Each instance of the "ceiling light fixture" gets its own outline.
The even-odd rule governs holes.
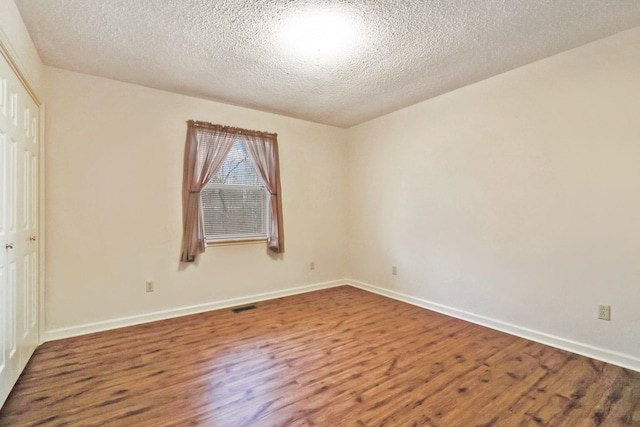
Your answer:
[[[358,27],[352,18],[342,11],[333,9],[310,9],[295,13],[285,21],[281,32],[281,36],[284,46],[294,49],[297,54],[307,56],[337,56],[348,51],[357,43]]]

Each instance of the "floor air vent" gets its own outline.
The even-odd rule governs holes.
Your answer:
[[[232,309],[233,312],[236,313],[240,313],[248,310],[252,310],[258,308],[254,305],[247,305],[249,306],[240,307]]]

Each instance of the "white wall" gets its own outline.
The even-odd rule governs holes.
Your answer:
[[[346,148],[344,130],[285,117],[217,103],[57,69],[46,67],[47,106],[46,141],[47,248],[46,327],[50,338],[79,332],[78,327],[94,322],[106,322],[113,327],[115,319],[216,302],[344,278],[347,272],[346,249]],[[280,260],[269,256],[265,243],[208,248],[196,265],[181,266],[179,262],[182,224],[181,190],[186,121],[190,119],[278,133],[280,153],[286,251]],[[155,293],[145,293],[145,280],[155,280]],[[316,269],[310,272],[308,263],[316,261]]]
[[[41,96],[43,88],[43,65],[16,6],[13,0],[0,0],[0,44],[5,48],[36,95]]]
[[[364,283],[380,287],[383,292],[399,292],[401,297],[419,299],[431,305],[529,336],[556,338],[564,345],[640,368],[640,28],[635,29],[524,67],[365,123],[349,130],[350,236],[351,277]],[[612,304],[612,320],[607,322],[596,319],[598,304]],[[391,265],[398,265],[398,276],[391,276]]]

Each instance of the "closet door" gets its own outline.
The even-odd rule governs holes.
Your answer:
[[[8,394],[26,365],[38,342],[38,212],[37,208],[38,192],[38,107],[28,94],[4,57],[0,54],[0,406],[4,403]]]
[[[22,151],[18,170],[20,171],[18,193],[22,202],[17,208],[20,233],[18,237],[19,245],[16,252],[20,257],[22,282],[18,286],[18,303],[22,305],[17,312],[20,313],[18,329],[21,335],[19,341],[20,366],[22,370],[35,350],[38,344],[38,235],[38,143],[38,108],[25,91],[19,110],[19,120],[22,126],[19,130],[19,147]]]

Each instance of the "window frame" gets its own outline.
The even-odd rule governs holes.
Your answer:
[[[259,234],[248,234],[246,235],[230,234],[216,238],[210,238],[206,233],[206,227],[205,230],[204,239],[206,247],[222,245],[252,243],[262,243],[268,241],[268,229],[269,217],[268,213],[269,203],[269,192],[264,184],[256,185],[230,184],[213,183],[213,177],[210,182],[206,184],[201,191],[200,196],[200,202],[203,209],[203,221],[205,221],[207,214],[204,208],[203,194],[207,189],[216,188],[222,189],[226,188],[241,189],[254,189],[259,186],[262,191],[262,205],[263,209],[262,213],[263,221],[263,233]],[[249,155],[248,159],[254,172],[258,178],[253,160]],[[233,144],[242,144],[246,150],[246,144],[242,139],[238,138]],[[224,159],[226,160],[231,153],[231,150]]]

